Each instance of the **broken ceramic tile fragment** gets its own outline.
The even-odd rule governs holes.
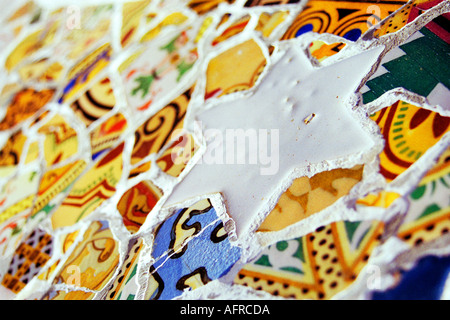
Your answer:
[[[216,57],[210,60],[206,74],[206,78],[205,99],[216,97],[243,90],[247,90],[253,87],[262,71],[267,63],[264,53],[257,43],[253,40],[248,40],[222,53]]]
[[[41,268],[45,265],[52,255],[53,252],[52,237],[44,231],[36,228],[16,250],[7,272],[4,276],[1,285],[17,294],[39,273]]]
[[[384,108],[370,116],[375,121],[380,128],[385,141],[385,146],[383,151],[380,155],[380,171],[388,182],[395,179],[404,172],[422,156],[448,132],[450,128],[450,117],[441,116],[438,112],[418,107],[403,101],[398,101],[391,106]]]
[[[11,71],[19,65],[23,61],[52,43],[55,39],[55,35],[57,31],[60,26],[61,22],[57,14],[54,14],[53,17],[46,22],[42,29],[40,29],[30,34],[17,45],[8,56],[5,61],[4,65],[7,71]]]
[[[140,51],[135,55],[131,56],[121,68],[123,70],[121,73],[127,95],[128,103],[137,111],[144,111],[148,109],[161,98],[171,94],[171,92],[179,88],[192,73],[198,59],[198,52],[194,41],[196,29],[191,27],[187,27],[171,35],[170,39],[162,39],[159,37],[152,42],[156,41],[157,45],[148,47],[146,51]],[[153,57],[151,65],[148,63],[147,58],[149,55]]]
[[[55,90],[51,89],[36,90],[32,88],[25,88],[16,93],[12,99],[6,111],[6,114],[0,123],[0,130],[6,130],[12,128],[18,124],[34,115],[49,102],[50,102],[53,97]]]
[[[139,29],[141,19],[145,12],[145,8],[150,4],[150,0],[143,0],[145,1],[128,2],[124,3],[122,15],[122,22],[120,43],[124,48],[131,42],[133,38],[137,33]]]
[[[199,147],[192,135],[188,133],[184,133],[177,138],[160,156],[156,161],[156,163],[161,170],[165,173],[171,176],[176,177],[180,176],[196,153],[198,151]]]
[[[350,169],[344,169],[340,168],[319,173],[310,178],[306,177],[297,178],[288,189],[281,196],[275,207],[259,227],[258,231],[264,232],[271,231],[278,231],[307,217],[331,205],[340,198],[349,193],[352,187],[362,179],[363,171],[363,166],[357,166]]]
[[[154,248],[152,254],[156,261],[150,268],[150,278],[146,294],[146,299],[171,299],[180,295],[186,290],[193,290],[225,275],[239,259],[241,254],[241,249],[230,243],[227,232],[224,228],[223,222],[218,216],[209,199],[205,199],[189,207],[178,211],[158,227],[155,237]]]
[[[75,183],[70,192],[59,207],[52,215],[51,219],[53,228],[56,229],[63,227],[70,226],[78,222],[87,216],[106,200],[112,196],[116,191],[115,187],[121,177],[122,171],[122,151],[125,144],[121,143],[104,156],[79,179]]]
[[[33,219],[37,216],[39,216],[42,211],[47,215],[56,205],[51,203],[65,193],[70,186],[78,177],[83,171],[87,164],[82,160],[80,160],[61,167],[49,170],[45,172],[40,181],[39,188],[37,194],[37,198],[34,203],[31,218]]]
[[[75,113],[86,126],[88,126],[95,121],[99,119],[113,109],[116,103],[114,94],[110,79],[108,78],[104,78],[90,88],[80,97],[71,104],[71,107]]]
[[[150,155],[155,154],[161,150],[164,146],[172,140],[179,130],[183,129],[184,120],[192,93],[193,88],[191,88],[153,115],[138,127],[134,134],[135,138],[133,149],[131,155],[131,165],[136,164]]]
[[[71,127],[63,117],[59,115],[55,115],[39,128],[37,132],[45,136],[43,147],[44,156],[47,166],[51,166],[64,161],[77,153],[79,144],[76,131]]]
[[[389,91],[398,88],[402,88],[409,91],[427,98],[430,104],[439,105],[448,109],[449,107],[450,88],[448,68],[445,67],[446,63],[445,55],[448,55],[449,32],[435,27],[437,25],[432,21],[413,34],[405,41],[400,45],[389,52],[381,61],[382,65],[374,75],[368,81],[362,91],[364,103],[369,103]],[[448,16],[443,15],[437,21],[448,21]]]
[[[264,249],[258,257],[251,263],[247,265],[240,271],[235,279],[235,283],[271,293],[272,295],[298,299],[313,299],[318,300],[329,299],[354,282],[370,257],[372,251],[380,242],[384,227],[382,222],[372,221],[360,221],[354,222],[341,221],[317,228],[314,232],[299,238],[280,241]]]
[[[87,87],[89,81],[109,64],[112,51],[111,44],[106,43],[93,50],[81,61],[70,70],[67,76],[68,80],[58,101],[60,103],[66,103],[76,94]]]
[[[380,26],[374,33],[375,37],[380,37],[396,32],[400,30],[407,24],[412,22],[425,12],[430,9],[442,3],[442,0],[414,0],[404,4],[401,8],[391,15],[385,18],[380,24]],[[436,29],[440,29],[435,25],[439,25],[439,22],[436,22],[434,26],[429,27]]]
[[[38,172],[34,171],[29,171],[13,178],[3,185],[0,194],[0,223],[3,223],[23,211],[30,209],[33,205],[37,190],[40,178]]]
[[[205,14],[212,10],[213,10],[222,3],[226,3],[231,4],[235,2],[235,0],[214,0],[210,1],[200,0],[189,0],[188,5],[188,7],[195,11],[196,13],[200,15]]]
[[[94,221],[89,226],[85,232],[82,241],[78,243],[55,278],[54,284],[65,284],[80,288],[86,288],[90,290],[99,291],[103,288],[112,276],[119,263],[119,253],[118,244],[111,232],[107,221]]]
[[[163,191],[151,181],[141,181],[125,192],[120,199],[117,205],[117,208],[123,218],[123,222],[128,231],[133,234],[137,232],[144,223],[147,216],[156,205],[159,200],[163,195]]]
[[[110,150],[120,138],[123,133],[127,128],[128,126],[126,118],[120,113],[117,113],[106,119],[100,124],[90,132],[91,148],[91,152],[92,160],[94,160],[101,156],[104,153]]]
[[[3,147],[0,151],[0,167],[1,176],[5,177],[9,176],[12,172],[14,172],[18,164],[20,163],[22,154],[24,150],[24,146],[26,141],[27,141],[27,137],[19,130],[11,135],[3,146]]]
[[[450,173],[450,165],[448,160],[449,152],[448,148],[440,157],[435,166],[429,170],[414,190],[409,194],[408,199],[410,206],[403,222],[398,231],[398,237],[412,246],[418,247],[427,242],[435,241],[444,236],[450,231],[450,203],[448,197],[450,185],[449,183]]]
[[[328,33],[337,35],[349,40],[354,41],[358,40],[362,34],[368,30],[372,25],[376,25],[380,21],[399,8],[402,4],[407,2],[406,0],[398,1],[385,1],[381,2],[376,5],[369,1],[352,2],[327,0],[313,0],[308,2],[304,10],[300,12],[281,39],[288,39],[299,36],[307,32]]]
[[[139,290],[137,282],[138,274],[137,269],[140,255],[143,245],[142,239],[135,239],[130,241],[129,248],[126,256],[119,271],[113,284],[106,294],[104,299],[113,300],[134,300]]]

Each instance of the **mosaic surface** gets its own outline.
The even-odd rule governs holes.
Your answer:
[[[450,299],[450,2],[443,0],[352,1],[332,0],[151,0],[125,1],[0,1],[0,238],[0,299],[29,300],[310,299]]]

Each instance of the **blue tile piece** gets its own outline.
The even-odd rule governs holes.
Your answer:
[[[153,257],[159,257],[150,270],[158,283],[158,289],[152,293],[150,299],[168,300],[181,295],[185,288],[190,288],[193,283],[197,285],[217,279],[228,273],[232,267],[239,259],[241,255],[241,249],[231,244],[223,227],[223,222],[218,218],[214,208],[210,206],[202,210],[191,210],[188,218],[183,224],[181,221],[189,208],[180,210],[164,222],[157,231],[154,244]],[[176,236],[174,231],[178,223],[181,223],[181,228],[195,234],[188,238],[181,250],[173,251],[173,244]]]
[[[408,271],[402,273],[400,283],[395,287],[389,290],[383,292],[377,291],[373,292],[372,297],[373,300],[439,300],[442,295],[445,283],[450,272],[450,256],[446,257],[427,256],[419,260],[414,268]]]

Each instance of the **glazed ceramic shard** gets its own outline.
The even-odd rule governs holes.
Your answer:
[[[114,282],[108,290],[105,295],[105,299],[112,300],[134,300],[135,297],[139,290],[137,281],[138,275],[138,264],[140,255],[143,247],[143,243],[142,238],[138,239],[134,239],[130,241],[128,250],[120,269]]]
[[[65,31],[59,44],[55,48],[55,53],[69,61],[73,61],[78,63],[79,59],[88,55],[89,51],[93,50],[100,43],[110,40],[111,28],[111,15],[114,8],[107,4],[95,4],[91,3],[86,6],[79,3],[80,7],[69,6],[60,14],[63,19],[64,26]]]
[[[36,229],[24,240],[16,250],[7,272],[2,280],[1,285],[15,294],[19,293],[40,271],[50,258],[53,252],[52,236],[40,229]]]
[[[186,208],[180,209],[175,212],[162,223],[158,227],[155,233],[154,248],[151,255],[157,260],[166,255],[170,256],[174,254],[180,254],[179,251],[186,249],[186,245],[192,238],[198,234],[209,225],[219,220],[215,210],[208,198],[197,202],[194,204]]]
[[[11,53],[7,57],[4,65],[7,70],[12,70],[16,67],[23,61],[31,55],[34,54],[45,46],[52,44],[55,39],[55,35],[57,30],[60,26],[60,19],[49,19],[49,21],[40,29],[30,34],[17,45]]]
[[[327,33],[335,34],[351,41],[356,41],[373,25],[377,25],[379,21],[388,16],[392,12],[400,8],[402,4],[407,2],[407,0],[395,1],[384,1],[376,4],[376,7],[371,1],[329,1],[313,0],[308,2],[304,10],[301,11],[283,36],[283,39],[288,39],[296,37],[308,32]],[[360,17],[368,17],[364,20]]]
[[[46,281],[48,285],[52,282],[59,272],[59,267],[62,267],[61,263],[64,262],[73,251],[78,244],[82,240],[81,237],[88,227],[88,224],[82,228],[78,228],[70,232],[57,234],[53,238],[53,255],[51,260],[45,266],[42,271],[37,277],[38,280],[44,282],[40,282],[34,283],[41,288],[39,289],[44,289],[43,285]],[[31,288],[27,287],[25,291],[29,292],[24,293],[23,297],[29,296],[30,292],[28,291],[35,291],[37,287],[31,286]],[[47,292],[47,289],[43,290]]]
[[[374,290],[370,293],[369,298],[375,300],[399,300],[407,298],[411,300],[447,300],[448,284],[448,271],[447,266],[450,259],[448,256],[442,256],[428,255],[418,259],[408,267],[400,267],[393,272],[395,279],[395,283],[384,291],[380,290]],[[419,281],[424,283],[420,290],[416,290],[415,286]]]
[[[56,90],[50,89],[36,90],[32,88],[24,88],[16,93],[9,104],[4,117],[0,123],[0,130],[6,130],[12,128],[18,124],[34,115],[49,102],[50,102]]]
[[[196,0],[191,0],[189,1],[188,2],[188,7],[190,8],[200,15],[205,14],[215,9],[222,3],[227,3],[231,4],[235,2],[235,0],[214,0],[210,1]]]
[[[23,211],[16,214],[5,222],[1,224],[0,235],[0,252],[2,256],[1,259],[2,265],[0,270],[0,274],[4,276],[7,271],[7,269],[11,260],[12,256],[22,240],[27,227],[27,223],[29,219],[30,214],[28,209]]]
[[[450,149],[447,149],[440,157],[435,166],[430,169],[413,191],[409,194],[408,199],[410,206],[403,222],[398,231],[398,237],[412,246],[419,247],[427,242],[438,241],[449,233],[450,229],[449,216],[450,218],[450,200],[448,196],[450,187],[449,178],[450,180],[450,165],[446,160],[450,153]]]
[[[123,218],[123,223],[124,225],[130,233],[136,233],[143,224],[147,216],[155,206],[159,200],[163,195],[163,191],[150,181],[141,181],[125,192],[122,196],[117,205],[117,208]]]
[[[89,81],[91,80],[109,64],[112,52],[112,46],[108,43],[104,44],[99,46],[90,52],[88,56],[86,56],[82,62],[74,66],[69,72],[67,76],[68,78],[62,93],[59,98],[58,103],[69,103],[77,93],[84,89],[89,85]]]
[[[363,174],[363,166],[359,165],[349,169],[338,168],[328,171],[321,172],[309,178],[305,176],[295,179],[290,187],[281,195],[279,200],[274,208],[258,228],[258,231],[264,232],[271,231],[278,231],[330,206],[340,198],[346,196],[355,185],[362,180]]]
[[[445,40],[445,36],[448,36],[448,31],[443,37],[429,29],[431,22],[424,27],[410,36],[404,43],[390,51],[381,61],[382,64],[378,70],[369,80],[363,90],[363,97],[364,103],[368,103],[378,98],[382,95],[390,90],[397,88],[402,88],[427,98],[429,103],[433,105],[439,105],[448,110],[450,109],[450,92],[449,73],[448,68],[444,67],[449,63],[445,60],[449,53],[449,47]]]
[[[323,41],[319,40],[314,40],[310,45],[308,49],[311,55],[315,58],[320,62],[321,62],[330,57],[340,52],[346,45],[346,44],[342,42],[332,43],[329,44]]]
[[[228,94],[239,91],[247,90],[253,87],[259,77],[267,64],[264,52],[257,42],[252,39],[236,45],[221,53],[209,61],[206,73],[205,96],[205,100],[215,97],[219,97]]]
[[[300,0],[282,0],[278,1],[268,0],[248,0],[244,2],[244,6],[247,7],[264,6],[268,6],[268,7],[276,5],[289,4],[295,4],[300,2]]]
[[[111,149],[117,141],[121,138],[121,134],[125,132],[128,126],[127,120],[121,113],[117,113],[108,118],[91,131],[90,134],[91,150],[92,160],[96,159],[104,153]]]
[[[403,27],[412,22],[420,22],[422,19],[424,14],[430,13],[434,7],[439,7],[443,4],[445,4],[444,0],[415,0],[406,2],[401,8],[386,18],[373,30],[373,36],[377,38],[400,31]],[[442,23],[446,24],[444,19],[433,23],[430,29],[434,29],[433,32],[440,33],[441,37],[447,33],[444,28],[441,27]],[[368,31],[367,36],[372,37],[372,33]],[[447,8],[444,12],[449,10]]]
[[[150,276],[146,291],[145,298],[154,300],[161,299],[171,299],[181,295],[185,290],[194,290],[206,284],[227,274],[241,256],[241,249],[229,240],[229,233],[235,231],[225,229],[224,222],[219,217],[210,200],[203,199],[186,208],[178,210],[158,227],[155,233],[152,255],[155,261],[150,267]]]
[[[415,163],[431,148],[443,138],[450,128],[450,117],[443,116],[437,112],[405,102],[401,100],[371,115],[371,119],[373,119],[380,128],[384,138],[385,144],[383,152],[379,154],[380,160],[380,173],[385,177],[386,181],[392,181],[405,172]]]
[[[142,111],[146,110],[156,102],[159,103],[165,100],[182,86],[190,77],[195,69],[198,58],[197,48],[194,40],[197,29],[191,26],[172,33],[169,38],[159,38],[155,39],[153,44],[147,48],[144,52],[139,51],[132,57],[131,61],[124,64],[122,75],[122,79],[127,95],[128,103],[137,111]],[[152,57],[150,64],[148,58],[150,55]]]
[[[250,20],[250,16],[249,15],[245,15],[235,21],[217,37],[213,40],[211,44],[214,46],[240,33],[245,29],[248,24]],[[223,16],[226,17],[228,16]]]
[[[71,184],[75,181],[82,172],[86,165],[86,164],[82,159],[57,168],[46,171],[40,181],[39,187],[36,200],[34,204],[31,217],[34,218],[39,215],[39,213],[43,211],[46,215],[55,207],[55,203],[60,197],[65,195],[68,191],[67,190]],[[37,219],[42,221],[42,218]]]
[[[76,246],[64,264],[55,278],[54,284],[71,285],[78,288],[84,288],[99,291],[105,286],[114,274],[119,262],[119,246],[111,231],[107,221],[93,221],[89,226],[83,236],[83,239]]]
[[[29,210],[33,206],[33,202],[35,198],[39,183],[40,176],[38,172],[34,171],[30,171],[17,176],[13,178],[3,185],[1,190],[0,197],[1,204],[0,209],[0,223],[4,223],[19,213],[25,210]]]
[[[199,163],[191,170],[169,198],[166,204],[173,204],[192,197],[215,192],[221,192],[226,200],[228,213],[236,221],[238,233],[248,228],[257,216],[268,212],[272,201],[279,196],[279,192],[292,180],[294,170],[316,163],[335,160],[370,152],[375,143],[369,133],[365,131],[349,111],[352,106],[346,104],[362,80],[371,69],[382,49],[377,48],[352,57],[328,67],[314,68],[294,41],[278,62],[274,63],[258,87],[249,97],[229,102],[221,103],[198,115],[196,120],[201,124],[206,135],[210,134],[205,153]],[[314,119],[307,125],[302,121],[312,113],[316,114]],[[249,145],[254,147],[258,142],[260,150],[250,150]],[[256,139],[249,142],[244,139]]]
[[[177,26],[182,25],[188,22],[189,21],[189,17],[184,14],[180,12],[173,12],[175,13],[171,13],[165,17],[163,19],[159,24],[145,33],[140,40],[141,42],[145,42],[150,41],[157,37],[161,32],[168,28],[170,29],[170,26]]]
[[[264,12],[259,16],[258,24],[255,30],[260,32],[266,38],[270,38],[275,32],[279,30],[279,26],[282,26],[288,17],[290,12],[281,10],[271,13]]]
[[[45,135],[43,153],[47,166],[55,165],[67,159],[77,153],[78,149],[78,141],[76,132],[67,122],[64,118],[59,115],[55,115],[37,130],[39,134]]]
[[[104,156],[79,179],[75,183],[70,192],[62,203],[54,213],[51,218],[53,228],[56,229],[67,226],[70,226],[78,222],[90,214],[100,205],[117,191],[115,187],[120,179],[123,167],[122,154],[124,144],[123,142]]]
[[[49,82],[55,81],[59,80],[64,70],[64,66],[60,62],[51,60],[50,58],[43,58],[27,64],[20,68],[19,71],[20,76],[23,81]]]
[[[19,130],[8,137],[8,138],[0,152],[0,175],[5,178],[13,173],[19,164],[21,160],[20,160],[24,151],[24,147],[27,140],[27,137]]]
[[[299,238],[283,240],[265,248],[254,261],[241,269],[235,279],[235,283],[271,293],[272,295],[298,299],[329,299],[353,283],[362,269],[367,263],[374,248],[380,244],[380,240],[384,230],[384,223],[377,221],[339,221],[334,223],[317,228],[314,232]]]
[[[156,163],[160,170],[170,176],[175,177],[179,177],[190,163],[193,158],[200,147],[196,143],[194,137],[188,133],[184,133],[175,140],[161,155],[156,161]]]
[[[70,105],[79,119],[88,127],[92,123],[106,114],[114,108],[116,102],[110,78],[105,78],[95,83]]]
[[[157,153],[163,149],[167,144],[171,142],[171,139],[177,136],[183,127],[186,114],[194,87],[192,87],[184,92],[160,110],[147,119],[138,127],[134,133],[135,138],[130,161],[132,165],[141,163],[147,157]]]
[[[122,19],[121,34],[120,42],[123,47],[125,47],[132,41],[134,36],[136,35],[139,29],[140,24],[146,8],[151,1],[149,0],[144,1],[128,2],[123,5]]]

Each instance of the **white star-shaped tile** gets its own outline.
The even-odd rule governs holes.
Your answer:
[[[226,161],[227,154],[223,154],[223,163],[211,163],[211,155],[217,155],[219,138],[208,139],[203,157],[174,189],[164,205],[171,205],[205,194],[221,193],[224,197],[228,213],[235,221],[238,235],[255,227],[255,221],[264,217],[275,205],[278,198],[298,175],[298,168],[303,168],[313,164],[322,164],[344,158],[350,155],[362,155],[372,151],[376,143],[374,138],[351,113],[352,106],[347,103],[376,62],[383,48],[372,49],[325,67],[314,67],[296,41],[291,41],[282,55],[270,68],[258,86],[250,96],[230,101],[223,101],[197,115],[196,119],[201,123],[203,132],[213,129],[223,140],[225,153],[227,140],[226,136],[230,129],[252,130],[258,134],[258,141],[266,141],[269,147],[271,142],[276,142],[275,148],[267,153],[272,163],[261,164],[263,158],[258,157],[258,164],[249,164],[249,157],[244,164],[231,163]],[[276,160],[277,149],[280,154]],[[259,134],[266,133],[265,137]]]

